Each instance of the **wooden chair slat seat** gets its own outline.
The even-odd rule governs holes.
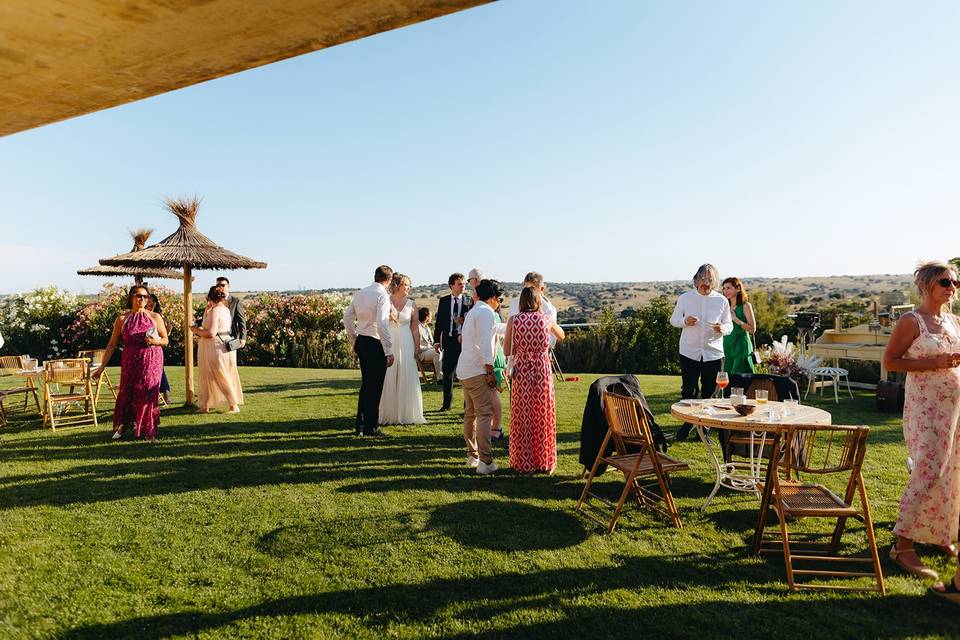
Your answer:
[[[31,378],[25,378],[22,384],[18,381],[12,386],[6,386],[0,389],[0,426],[7,426],[6,409],[3,404],[4,399],[8,397],[23,394],[22,410],[26,410],[29,399],[32,394],[38,412],[42,412],[37,388]],[[0,356],[0,378],[15,378],[14,372],[26,369],[26,359],[20,355],[12,356]]]
[[[607,527],[607,532],[612,534],[628,497],[632,495],[638,506],[647,507],[669,518],[675,527],[683,528],[669,485],[669,473],[689,469],[688,465],[656,450],[656,446],[645,412],[637,399],[604,392],[603,396],[604,412],[608,429],[576,507],[578,512]],[[599,466],[604,463],[620,471],[624,477],[624,484],[616,504],[592,492],[591,488]],[[613,454],[606,454],[608,444],[613,441]],[[612,509],[609,513],[597,505],[593,500]],[[640,478],[652,478],[651,483],[640,484]]]
[[[48,424],[53,431],[59,426],[71,426],[91,423],[97,427],[96,403],[93,385],[91,381],[91,361],[88,357],[45,361],[43,379],[45,412],[44,413],[44,425]],[[70,414],[71,409],[77,409],[80,414]],[[70,388],[66,392],[63,388]]]
[[[758,486],[763,496],[753,549],[756,553],[777,552],[783,553],[789,588],[793,590],[803,588],[877,591],[884,595],[885,587],[862,470],[869,427],[862,426],[810,425],[786,425],[778,435],[777,446],[772,447],[767,481]],[[863,522],[866,534],[869,558],[840,555],[839,550],[846,524],[851,519]],[[790,531],[790,524],[801,518],[835,519],[832,531],[826,533],[808,532],[799,535]],[[822,483],[804,482],[794,478],[794,474],[835,475],[846,478],[845,491],[842,497]],[[856,585],[824,584],[821,579],[830,578],[873,578],[873,586],[869,588]],[[806,566],[809,562],[821,563],[831,567],[840,564],[870,564],[873,571],[846,571]],[[766,533],[766,514],[772,508],[777,515],[779,535]],[[798,577],[814,578],[819,582],[799,582]]]

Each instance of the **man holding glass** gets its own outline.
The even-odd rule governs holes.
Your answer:
[[[711,263],[700,266],[693,278],[695,290],[686,292],[679,296],[670,321],[673,326],[682,329],[679,346],[682,382],[681,398],[692,399],[697,397],[698,385],[701,398],[709,398],[715,392],[717,374],[723,370],[723,336],[731,333],[733,328],[729,304],[725,297],[717,291],[720,281],[717,269]],[[686,441],[691,429],[690,423],[684,423],[676,433],[675,441]]]

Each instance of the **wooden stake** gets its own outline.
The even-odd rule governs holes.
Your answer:
[[[184,286],[184,358],[185,380],[185,396],[187,405],[194,405],[193,355],[193,334],[190,328],[193,324],[192,295],[192,279],[191,266],[188,262],[183,264]]]

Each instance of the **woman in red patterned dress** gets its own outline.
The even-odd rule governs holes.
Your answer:
[[[519,313],[508,319],[504,347],[505,354],[512,357],[509,454],[511,467],[519,473],[554,472],[557,462],[555,400],[549,352],[550,333],[560,339],[564,338],[562,330],[540,311],[540,294],[531,287],[522,289],[519,304]]]
[[[146,286],[133,286],[128,295],[128,310],[116,318],[110,340],[100,366],[93,374],[95,378],[100,376],[110,359],[122,335],[123,349],[121,360],[121,377],[113,417],[114,439],[120,439],[126,427],[132,427],[136,438],[145,437],[149,443],[156,440],[160,414],[158,403],[160,383],[163,367],[163,346],[168,345],[168,338],[165,324],[161,316],[146,309],[150,297]]]

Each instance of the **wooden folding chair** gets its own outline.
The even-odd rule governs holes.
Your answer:
[[[428,384],[429,380],[424,364],[418,356],[414,356],[420,376],[422,384]]]
[[[50,360],[44,363],[44,426],[48,423],[53,431],[59,426],[74,426],[89,423],[97,427],[96,405],[90,375],[90,361],[84,358]],[[81,413],[72,415],[70,413],[75,407]]]
[[[15,355],[13,356],[0,356],[0,377],[16,379],[15,386],[0,388],[0,426],[7,426],[6,410],[3,402],[6,397],[23,394],[23,411],[27,406],[29,397],[32,393],[38,413],[42,413],[41,406],[35,383],[32,378],[24,378],[22,384],[20,380],[15,377],[14,372],[26,369],[26,360],[23,356]]]
[[[628,496],[632,494],[638,506],[647,507],[669,518],[675,527],[683,528],[669,485],[669,473],[689,469],[688,465],[657,451],[649,424],[638,399],[608,393],[603,393],[604,409],[608,430],[589,475],[577,506],[577,510],[606,528],[609,534],[613,531]],[[625,479],[618,503],[614,504],[602,497],[589,492],[599,466],[605,463],[621,471]],[[590,503],[590,497],[610,508],[609,522],[598,516],[607,514],[602,508]],[[656,481],[640,485],[639,477],[654,477]],[[613,455],[604,455],[610,440],[614,443]],[[654,490],[659,488],[659,494]]]
[[[91,374],[99,367],[103,360],[106,349],[97,349],[95,350],[82,350],[78,352],[78,358],[86,358],[90,360],[90,372]],[[95,384],[94,394],[95,402],[99,402],[101,387],[105,382],[112,395],[115,402],[117,397],[117,392],[109,377],[108,372],[105,370]]]
[[[759,485],[762,495],[760,515],[754,541],[754,553],[783,553],[789,589],[824,589],[886,592],[862,470],[869,426],[786,425],[775,439],[781,443],[773,447],[766,483]],[[869,549],[869,558],[838,554],[840,543],[847,521],[852,518],[863,522]],[[787,525],[796,526],[802,518],[836,519],[832,532],[824,533],[807,531],[791,533]],[[856,585],[796,581],[800,577],[819,581],[830,576],[850,578],[872,578],[876,586],[868,588]],[[812,474],[826,482],[836,477],[835,488],[843,487],[843,498],[825,484],[801,481],[793,477],[796,473]],[[779,536],[765,533],[767,512],[772,507],[776,513],[779,524]],[[869,564],[871,571],[836,570],[838,565],[857,569]],[[855,495],[859,496],[859,507],[854,505]]]

